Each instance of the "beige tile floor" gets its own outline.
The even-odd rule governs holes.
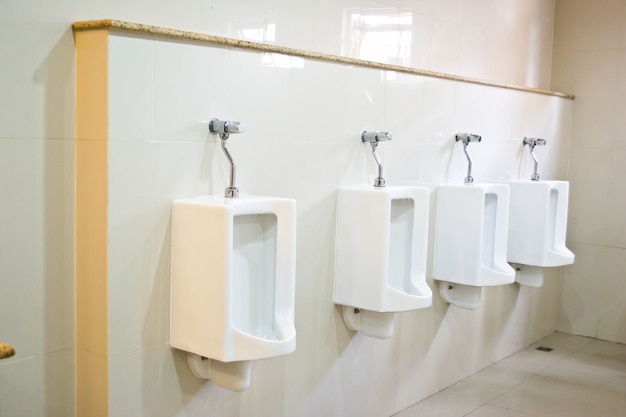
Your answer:
[[[532,417],[626,417],[626,345],[560,333],[555,333],[473,375],[393,416],[395,417]],[[552,347],[554,351],[546,352],[536,350],[538,346]]]

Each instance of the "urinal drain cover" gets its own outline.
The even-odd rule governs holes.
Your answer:
[[[554,349],[552,348],[543,346],[539,346],[535,349],[538,350],[546,352],[550,352]]]

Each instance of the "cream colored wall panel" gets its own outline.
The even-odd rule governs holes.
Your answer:
[[[108,241],[107,225],[108,217],[108,90],[108,31],[99,30],[78,35],[76,39],[77,54],[76,103],[76,149],[75,256],[76,320],[75,324],[76,364],[76,415],[81,416],[108,416],[108,383],[107,358],[109,350],[108,293],[107,245]]]

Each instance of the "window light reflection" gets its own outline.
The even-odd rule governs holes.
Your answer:
[[[349,42],[344,43],[344,50],[342,54],[350,57],[377,62],[394,64],[404,66],[410,66],[412,27],[412,14],[408,12],[400,12],[396,9],[372,9],[370,10],[348,11],[346,15],[344,33],[349,35]]]

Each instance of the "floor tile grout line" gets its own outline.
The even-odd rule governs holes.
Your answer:
[[[518,410],[511,409],[509,408],[494,404],[492,402],[523,384],[525,383],[533,377],[537,375],[536,373],[530,372],[527,377],[524,378],[518,383],[501,393],[494,396],[494,397],[482,404],[480,406],[466,414],[462,415],[464,417],[480,408],[486,406],[484,405],[489,405],[517,412]],[[532,415],[534,414],[529,414]]]
[[[534,373],[534,375],[548,376],[542,373],[560,363],[564,360],[572,356],[580,351],[583,347],[588,345],[594,342],[595,338],[591,338],[591,340],[586,343],[582,344],[574,349],[561,349],[555,348],[555,350],[564,350],[563,356],[559,359]],[[551,351],[547,353],[552,353]]]
[[[488,402],[463,415],[463,416],[460,417],[466,417],[470,415],[474,412],[487,405],[498,408],[511,411],[517,413],[522,413],[527,416],[530,417],[540,417],[535,414],[527,411],[516,410],[516,409],[505,407],[500,405],[492,404]]]
[[[565,359],[576,353],[585,346],[593,342],[593,339],[587,343],[583,344],[574,350],[566,350],[566,353],[561,358],[539,370],[535,372],[529,372],[528,376],[524,377],[521,381],[500,394],[494,396],[494,397],[472,410],[467,413],[463,414],[464,417],[472,413],[485,405],[489,405],[493,406],[507,409],[513,411],[519,411],[497,405],[492,403],[492,402],[520,386],[536,376],[546,376],[540,373],[546,370],[559,363]],[[497,364],[506,358],[496,362],[483,369],[486,369]],[[516,352],[508,356],[514,356]],[[533,344],[532,344],[527,347],[531,348]],[[537,350],[534,347],[533,350]],[[545,353],[551,353],[550,351]],[[534,415],[533,413],[528,415]],[[460,382],[464,380],[458,381]]]
[[[592,353],[583,350],[602,340],[592,337],[580,336],[586,339],[578,345],[571,343],[574,346],[557,347],[551,352],[540,352],[539,355],[547,355],[553,352],[558,354],[553,362],[536,370],[524,372],[521,379],[511,387],[485,401],[475,401],[474,404],[469,404],[474,408],[468,411],[462,411],[462,414],[456,414],[452,417],[468,416],[485,406],[490,406],[521,413],[530,417],[537,417],[544,414],[537,414],[531,411],[523,409],[519,410],[493,403],[499,398],[519,388],[522,384],[531,383],[532,378],[536,377],[541,378],[555,378],[545,373],[556,365],[560,364],[566,359],[570,359],[576,355],[581,354],[609,360],[621,360]],[[529,345],[525,348],[495,362],[443,389],[399,411],[395,414],[405,412],[428,398],[436,396],[449,389],[455,385],[477,374],[481,371],[487,369],[524,350],[531,353],[539,346],[544,345],[547,347],[558,345],[559,339],[555,340],[553,344],[543,338]],[[543,362],[540,358],[545,358],[542,356],[536,356],[532,359],[534,363]],[[510,368],[504,367],[503,371],[508,372],[510,371],[515,372],[515,368]],[[578,337],[577,335],[565,335],[569,336]],[[608,343],[618,343],[616,342],[605,341]],[[481,404],[476,407],[476,403]]]

